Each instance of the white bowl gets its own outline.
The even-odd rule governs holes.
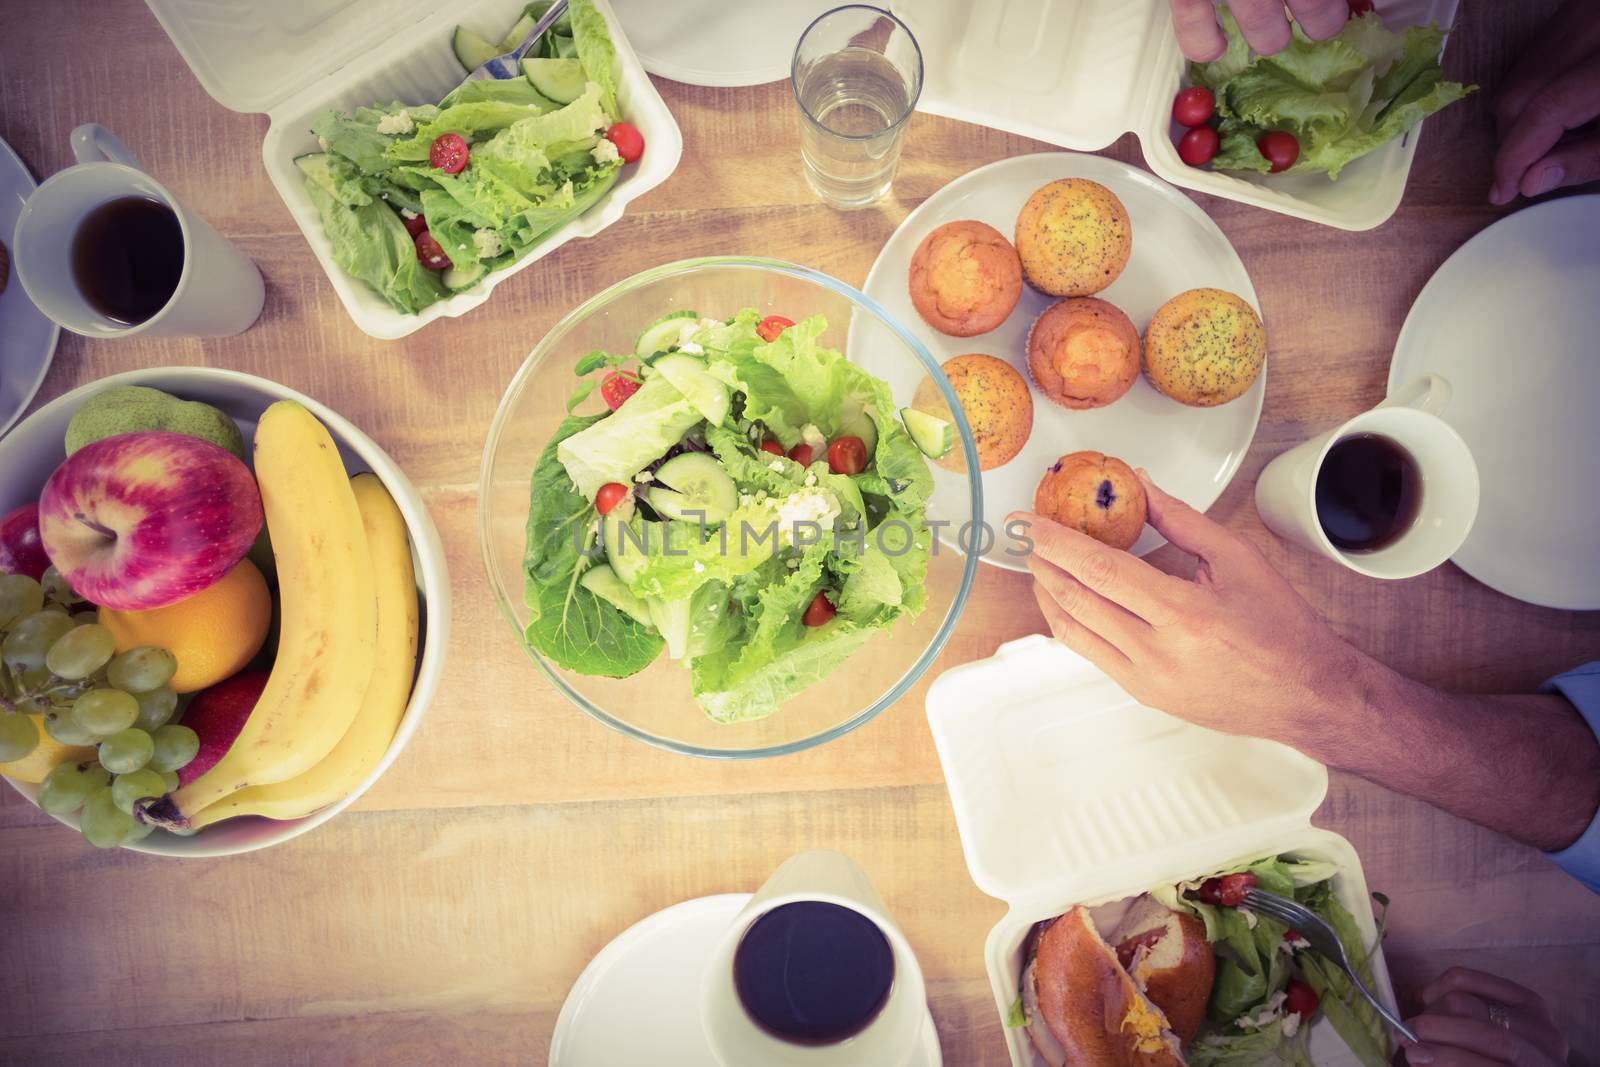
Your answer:
[[[46,479],[65,458],[64,438],[71,416],[89,396],[114,386],[143,385],[218,407],[237,421],[249,447],[259,414],[273,402],[286,399],[301,402],[326,426],[351,474],[369,470],[380,478],[403,514],[412,548],[422,607],[418,668],[409,703],[387,752],[372,773],[347,797],[300,819],[279,821],[250,816],[219,822],[187,838],[159,830],[126,848],[150,854],[192,857],[219,856],[252,851],[289,840],[333,818],[369,788],[405,748],[438,689],[448,642],[451,587],[439,535],[414,486],[389,456],[365,434],[326,406],[280,384],[236,371],[202,368],[154,368],[113,375],[79,387],[37,410],[0,441],[0,470],[23,473],[0,486],[0,515],[37,497]],[[38,786],[4,779],[32,802]],[[54,818],[76,829],[76,814]]]

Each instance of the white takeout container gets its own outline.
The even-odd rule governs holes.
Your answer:
[[[462,315],[486,302],[495,286],[576,237],[592,237],[621,218],[628,203],[663,182],[675,170],[682,153],[681,131],[632,50],[606,0],[593,0],[606,17],[622,74],[618,92],[621,115],[641,131],[647,148],[639,161],[624,168],[615,184],[597,204],[555,232],[509,267],[489,273],[479,284],[413,314],[397,312],[375,291],[340,268],[294,158],[319,149],[310,125],[322,112],[396,101],[434,105],[466,76],[451,48],[452,29],[461,23],[496,41],[522,13],[527,0],[471,0],[441,5],[424,0],[213,0],[146,0],[205,90],[222,105],[238,112],[265,112],[272,122],[262,144],[268,174],[354,321],[366,334],[383,339],[401,338],[437,319]]]
[[[218,822],[188,837],[158,830],[126,849],[167,856],[210,857],[253,851],[297,837],[334,817],[367,791],[405,749],[437,691],[444,668],[450,621],[450,581],[439,535],[417,490],[386,452],[362,431],[326,406],[280,384],[244,373],[223,369],[171,367],[138,370],[105,377],[77,388],[37,410],[0,441],[0,469],[9,473],[0,490],[0,515],[37,497],[49,476],[65,458],[65,433],[72,416],[87,398],[105,389],[133,384],[159,389],[185,399],[205,402],[224,411],[240,425],[248,455],[259,415],[272,403],[286,399],[300,402],[328,429],[350,475],[369,470],[380,478],[402,514],[411,546],[421,606],[417,671],[407,706],[388,749],[376,768],[348,796],[302,818],[287,821],[248,816]],[[36,800],[38,785],[3,779],[32,802]],[[78,814],[52,817],[76,830]]]
[[[1349,841],[1309,823],[1328,788],[1325,767],[1283,745],[1208,731],[1138,704],[1098,669],[1052,639],[1037,634],[1002,645],[994,657],[950,670],[936,679],[927,696],[927,714],[943,768],[969,870],[979,889],[1008,903],[1009,912],[988,934],[984,957],[1002,1022],[1018,996],[1025,938],[1034,924],[1078,906],[1111,903],[1233,864],[1284,853],[1338,864],[1334,887],[1371,947],[1378,936],[1359,859]],[[1310,1034],[1310,1055],[1317,1067],[1359,1067],[1359,1061],[1320,1015]],[[1013,1067],[1043,1067],[1023,1029],[1005,1030]],[[1372,956],[1376,994],[1392,1009],[1395,1000],[1380,948]]]
[[[1149,169],[1175,185],[1347,230],[1368,230],[1386,221],[1400,204],[1421,127],[1348,165],[1335,182],[1322,175],[1239,175],[1184,165],[1175,148],[1180,129],[1171,120],[1173,98],[1186,78],[1186,65],[1172,28],[1169,0],[996,0],[978,5],[959,0],[892,0],[888,7],[910,27],[928,60],[919,109],[1084,151],[1103,149],[1127,131],[1137,134]],[[1378,11],[1390,29],[1435,22],[1448,29],[1454,21],[1459,0],[1378,0]]]

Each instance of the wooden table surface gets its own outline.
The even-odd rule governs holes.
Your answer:
[[[229,859],[187,862],[94,849],[5,789],[0,798],[0,1062],[38,1064],[543,1063],[560,1003],[590,956],[631,923],[671,903],[706,894],[754,889],[785,856],[807,847],[837,847],[861,860],[920,954],[947,1062],[962,1067],[1007,1062],[980,950],[1003,908],[970,883],[917,689],[875,721],[824,749],[755,765],[710,763],[657,752],[606,729],[567,704],[529,663],[492,605],[473,526],[480,448],[501,391],[536,339],[575,303],[648,265],[697,254],[756,253],[796,260],[860,285],[880,245],[915,205],[975,166],[1049,147],[982,127],[917,115],[891,201],[862,213],[840,214],[818,204],[801,178],[788,86],[718,91],[657,82],[684,133],[679,171],[597,239],[575,241],[499,287],[486,307],[398,342],[372,341],[353,326],[265,175],[259,153],[266,117],[229,112],[207,96],[143,4],[68,0],[50,7],[0,2],[0,134],[43,176],[69,164],[68,130],[93,119],[122,135],[156,176],[261,264],[269,295],[260,323],[235,339],[102,341],[65,334],[38,403],[113,371],[170,364],[222,366],[269,377],[327,402],[370,433],[416,481],[442,534],[455,588],[452,645],[442,690],[411,746],[352,811],[288,845]],[[1516,692],[1600,651],[1600,616],[1539,609],[1495,594],[1450,565],[1409,582],[1371,582],[1273,538],[1256,518],[1250,491],[1264,462],[1293,443],[1378,401],[1400,322],[1426,279],[1455,248],[1501,214],[1485,202],[1493,140],[1487,107],[1500,72],[1553,4],[1465,4],[1446,67],[1485,90],[1427,123],[1402,209],[1375,232],[1347,233],[1197,196],[1236,246],[1257,287],[1274,344],[1264,414],[1245,465],[1210,514],[1253,539],[1345,637],[1408,674],[1452,688]],[[1449,964],[1478,965],[1530,985],[1553,1002],[1581,1063],[1600,1064],[1600,901],[1531,850],[1359,780],[1336,774],[1315,822],[1345,835],[1360,852],[1369,884],[1392,897],[1388,959],[1404,1002]],[[936,670],[991,654],[1000,643],[1042,628],[1025,577],[982,566],[970,604]],[[1138,144],[1127,136],[1106,154],[1139,164]],[[1152,558],[1176,569],[1185,561],[1166,548]]]

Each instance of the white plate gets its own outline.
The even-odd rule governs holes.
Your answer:
[[[977,169],[946,185],[912,213],[886,243],[870,271],[863,290],[923,341],[939,363],[965,353],[984,353],[1009,361],[1027,379],[1025,341],[1033,320],[1056,301],[1025,286],[1016,310],[999,328],[967,339],[947,336],[927,325],[911,303],[908,287],[910,259],[920,240],[938,225],[963,218],[981,220],[1012,238],[1016,217],[1031,193],[1051,180],[1069,177],[1089,178],[1110,188],[1127,207],[1134,243],[1128,266],[1113,284],[1095,295],[1121,308],[1142,332],[1152,314],[1169,298],[1194,287],[1214,287],[1238,294],[1259,310],[1255,291],[1238,255],[1215,223],[1182,193],[1147,173],[1110,159],[1072,153],[1050,153],[1011,158]],[[1149,471],[1155,483],[1199,510],[1211,507],[1236,472],[1254,435],[1264,397],[1265,370],[1244,396],[1215,408],[1188,407],[1160,394],[1141,376],[1126,395],[1106,407],[1085,411],[1063,409],[1034,390],[1034,431],[1021,453],[1006,465],[983,473],[984,520],[998,534],[982,559],[1010,570],[1026,570],[1022,558],[1007,554],[1005,515],[1031,508],[1035,488],[1046,469],[1065,453],[1092,448]],[[963,477],[935,467],[935,495],[929,506],[930,518],[939,519],[940,499],[964,498]],[[869,345],[851,344],[852,358],[890,379],[897,396],[909,395],[917,383],[893,381],[893,368],[872,366]],[[1141,556],[1166,542],[1149,526],[1131,551]],[[954,547],[956,534],[946,529],[940,539]]]
[[[667,5],[655,0],[612,0],[612,6],[644,68],[650,73],[685,84],[712,87],[739,87],[765,84],[788,78],[795,47],[803,31],[818,15],[840,5],[832,0],[699,0],[675,0]]]
[[[651,915],[620,934],[591,961],[572,988],[558,1017],[549,1052],[549,1067],[615,1067],[627,1064],[649,1064],[653,1067],[717,1067],[700,1024],[700,986],[703,967],[731,923],[750,898],[750,894],[724,894],[685,901]],[[925,1024],[922,1045],[909,1067],[942,1067],[942,1054],[931,1014]]]
[[[32,304],[16,275],[16,264],[11,260],[7,284],[0,296],[0,436],[10,428],[35,396],[52,361],[60,329]],[[23,204],[36,188],[36,183],[21,159],[4,141],[0,139],[0,243],[4,244],[8,258],[12,253],[12,236]]]
[[[1600,315],[1600,195],[1549,200],[1502,219],[1470,239],[1438,269],[1414,303],[1397,340],[1388,383],[1391,392],[1425,372],[1437,372],[1452,383],[1451,399],[1442,417],[1468,442],[1480,471],[1481,503],[1474,529],[1452,560],[1477,580],[1509,596],[1542,606],[1578,610],[1600,609],[1600,383],[1600,359],[1596,353]]]

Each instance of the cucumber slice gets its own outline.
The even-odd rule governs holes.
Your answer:
[[[579,585],[642,624],[653,625],[652,619],[644,601],[634,594],[622,581],[610,565],[598,564],[583,572],[578,581]]]
[[[496,55],[504,54],[511,51],[521,44],[522,40],[534,27],[536,20],[532,14],[525,13],[505,34],[500,41],[497,47]]]
[[[724,522],[739,505],[737,486],[718,460],[706,453],[686,452],[667,461],[656,471],[653,482],[645,495],[647,503],[664,517],[714,525]]]
[[[452,40],[452,48],[459,63],[470,72],[499,54],[494,45],[480,36],[458,24],[455,28]]]
[[[625,533],[623,527],[629,525],[612,518],[606,518],[601,521],[601,540],[606,552],[607,562],[620,580],[626,584],[636,580],[647,562],[647,550],[659,535],[660,531],[652,529],[645,522],[642,529],[631,527]]]
[[[575,59],[535,58],[523,58],[522,69],[529,83],[542,95],[560,104],[570,103],[581,96],[587,86],[587,78],[580,62]]]
[[[441,277],[442,284],[452,291],[460,291],[471,287],[478,283],[488,271],[483,262],[475,260],[463,266],[453,266],[445,270]]]
[[[845,422],[841,428],[839,436],[855,436],[863,442],[868,460],[874,455],[878,438],[878,431],[873,418],[864,411],[860,411],[853,417]]]
[[[901,417],[914,443],[924,455],[936,459],[943,457],[950,451],[954,443],[953,425],[949,421],[910,407],[901,409]]]
[[[676,600],[666,601],[653,598],[644,602],[652,623],[661,634],[666,644],[669,657],[673,659],[682,659],[686,652],[691,626],[691,614],[692,598],[687,597]]]
[[[726,385],[707,371],[703,361],[687,354],[674,353],[660,357],[649,366],[660,374],[689,401],[692,406],[712,425],[721,425],[729,415],[731,402],[730,391]]]
[[[690,310],[682,310],[669,313],[653,322],[641,332],[636,340],[635,355],[642,360],[677,347],[684,319],[698,320],[699,316],[697,312]]]

